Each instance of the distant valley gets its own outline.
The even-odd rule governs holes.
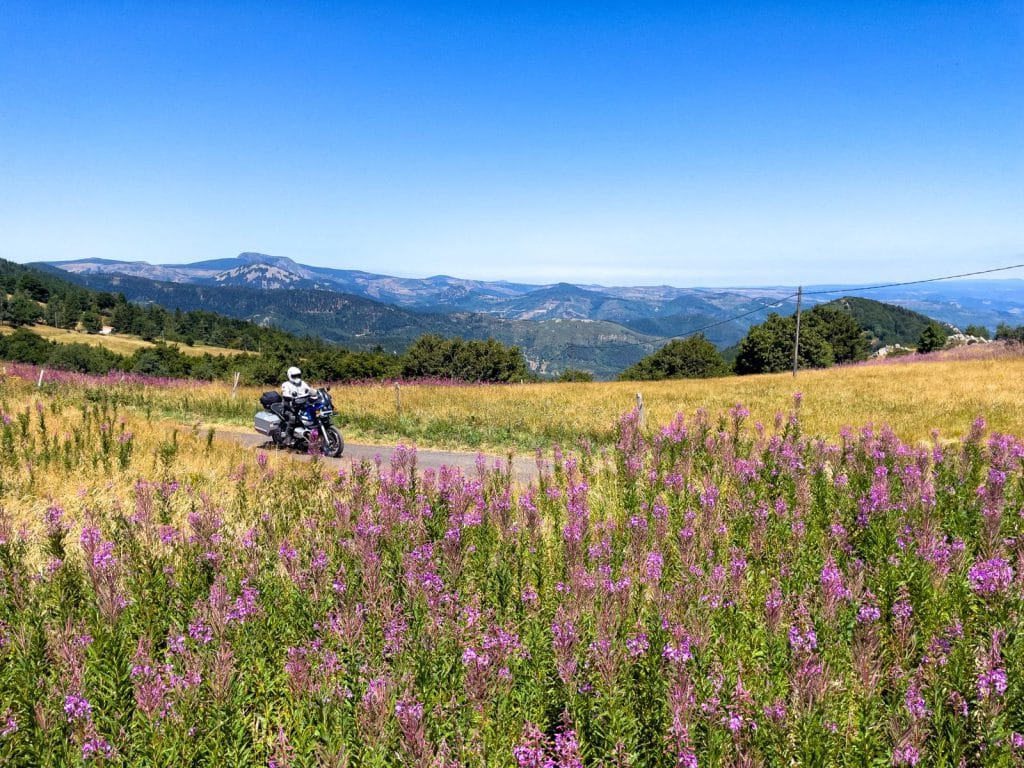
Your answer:
[[[736,343],[771,311],[789,315],[795,310],[794,287],[726,288],[680,288],[668,286],[612,287],[567,284],[539,285],[438,276],[419,279],[302,265],[289,258],[248,252],[233,258],[169,265],[84,259],[33,265],[61,271],[63,277],[91,288],[123,293],[129,300],[185,309],[207,309],[301,333],[309,333],[357,349],[383,348],[397,353],[425,332],[471,339],[494,338],[520,347],[533,370],[549,376],[573,367],[608,379],[673,338],[700,330],[721,349]],[[1016,325],[1024,321],[1024,280],[958,280],[855,293],[857,286],[806,286],[805,306],[849,293],[899,305],[958,327],[977,322],[993,329],[1000,321]]]

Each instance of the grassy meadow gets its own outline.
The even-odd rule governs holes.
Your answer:
[[[140,349],[153,348],[156,344],[132,335],[111,333],[106,335],[92,334],[39,324],[31,327],[32,332],[50,341],[64,344],[77,343],[106,348],[113,352],[127,357]],[[253,354],[245,351],[198,344],[191,346],[170,341],[167,345],[175,347],[185,355],[200,356],[204,354],[219,355]],[[13,332],[14,328],[7,325],[0,325],[0,333],[6,334]]]
[[[212,439],[211,424],[249,419],[255,392],[232,399],[229,387],[122,377],[56,376],[37,389],[33,370],[9,365],[0,383],[0,766],[312,766],[470,768],[671,768],[765,766],[1021,766],[1024,755],[1024,446],[1020,438],[1019,359],[998,365],[912,364],[801,374],[798,389],[785,377],[643,386],[646,418],[631,410],[637,386],[402,387],[404,418],[442,425],[475,417],[482,437],[545,437],[544,418],[558,419],[562,449],[546,449],[540,479],[523,488],[498,468],[419,470],[413,447],[402,447],[389,461],[334,465],[248,450]],[[393,387],[340,387],[338,402],[381,414],[370,426],[387,434]],[[894,430],[865,423],[897,415],[901,392],[915,409]],[[603,442],[602,451],[576,450],[571,429]]]
[[[653,424],[667,424],[677,412],[694,413],[701,408],[714,415],[740,402],[751,411],[751,419],[767,425],[790,407],[794,393],[802,393],[801,419],[807,431],[834,440],[845,425],[888,425],[902,440],[929,440],[934,429],[949,440],[965,435],[976,417],[983,417],[996,430],[1024,435],[1024,353],[1004,348],[991,358],[945,359],[941,356],[800,372],[797,378],[784,374],[678,381],[497,385],[454,385],[449,383],[383,384],[334,385],[332,392],[347,439],[390,442],[408,438],[423,446],[533,450],[557,444],[574,447],[582,440],[605,446],[614,440],[614,423],[620,414],[636,406],[638,392],[642,394],[645,418]],[[55,390],[62,386],[59,381],[79,381],[75,386],[96,387],[110,402],[189,423],[201,422],[221,428],[249,428],[261,388],[241,387],[233,394],[229,383],[193,383],[155,387],[108,376],[98,387],[86,377],[71,377],[53,373]],[[34,381],[30,368],[24,378]]]
[[[790,373],[702,380],[458,387],[429,385],[400,386],[401,418],[396,417],[396,395],[393,386],[338,387],[336,399],[345,417],[368,432],[383,429],[395,435],[421,436],[470,445],[516,443],[522,446],[576,443],[580,437],[605,445],[614,437],[613,425],[618,415],[636,405],[636,393],[642,394],[645,417],[655,424],[668,423],[677,412],[693,413],[701,408],[715,415],[740,402],[751,411],[752,419],[767,424],[790,407],[794,393],[802,393],[801,420],[808,432],[834,438],[845,425],[887,424],[904,440],[928,439],[935,428],[948,438],[964,435],[976,417],[985,417],[994,428],[1024,435],[1024,359],[1024,355],[994,360],[943,362],[904,362],[800,372],[795,380]]]

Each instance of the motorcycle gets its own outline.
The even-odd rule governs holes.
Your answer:
[[[288,417],[286,411],[286,404],[278,391],[265,392],[260,398],[261,410],[254,415],[254,427],[257,432],[270,438],[273,446],[280,449],[289,448],[308,451],[312,448],[328,456],[336,458],[342,455],[345,443],[339,429],[332,424],[333,402],[328,387],[318,389],[307,397],[297,398],[292,402],[293,410],[297,415],[297,422],[289,435],[287,431]]]

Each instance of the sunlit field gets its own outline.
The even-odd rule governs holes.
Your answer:
[[[511,448],[526,451],[558,445],[577,446],[581,440],[608,446],[614,439],[615,418],[637,405],[637,393],[642,396],[644,418],[652,424],[669,422],[676,412],[694,413],[701,408],[714,415],[740,402],[750,409],[752,420],[771,426],[777,414],[789,409],[794,393],[802,393],[801,420],[807,432],[834,440],[845,425],[888,425],[904,441],[930,440],[934,429],[949,440],[965,435],[976,417],[982,417],[995,430],[1024,435],[1024,354],[1004,348],[995,358],[946,360],[942,357],[800,372],[796,378],[783,374],[686,381],[565,384],[457,385],[447,383],[334,385],[333,392],[342,427],[350,440],[393,442],[404,437],[423,445],[472,448]],[[155,382],[118,374],[98,378],[47,372],[44,384],[55,392],[66,386],[96,390],[92,395],[148,414],[234,429],[249,429],[261,388],[241,387],[234,393],[229,383]],[[37,382],[38,368],[8,364],[6,369],[25,386]]]
[[[508,766],[558,768],[638,766],[1015,766],[1024,754],[1024,443],[972,413],[959,440],[918,441],[933,425],[922,421],[907,442],[885,427],[860,424],[822,439],[806,420],[824,418],[825,375],[805,375],[797,399],[783,377],[731,381],[724,411],[716,408],[713,385],[643,387],[647,411],[642,424],[628,386],[488,388],[403,387],[403,407],[420,408],[450,392],[456,404],[432,418],[465,419],[475,392],[477,413],[493,415],[507,401],[538,425],[527,398],[591,398],[610,411],[618,398],[628,402],[603,425],[592,411],[577,411],[611,441],[595,451],[545,450],[540,480],[522,488],[499,466],[419,471],[411,446],[381,464],[300,462],[215,441],[207,425],[174,425],[155,402],[232,403],[229,389],[125,378],[54,380],[37,390],[29,376],[0,381],[0,765],[220,766]],[[838,372],[862,390],[849,407],[869,408],[868,388],[884,389],[874,370]],[[909,367],[899,385],[909,398],[931,370]],[[734,404],[745,391],[765,418]],[[146,393],[134,406],[111,392]]]
[[[948,437],[964,435],[976,417],[983,416],[997,429],[1024,434],[1024,355],[996,360],[903,363],[801,372],[796,376],[782,374],[703,380],[470,387],[430,386],[402,386],[399,394],[403,419],[425,430],[432,424],[487,425],[495,435],[516,434],[533,436],[540,442],[561,441],[575,435],[606,443],[612,436],[611,424],[619,413],[636,405],[637,393],[641,394],[646,418],[659,424],[669,421],[676,412],[692,413],[701,408],[715,414],[739,402],[750,409],[752,419],[767,424],[789,407],[794,393],[802,392],[801,420],[809,432],[835,438],[843,426],[872,423],[889,425],[903,440],[927,439],[935,428]],[[336,401],[354,418],[374,417],[383,425],[393,419],[397,408],[394,387],[341,387]]]
[[[120,334],[91,334],[43,325],[34,325],[31,330],[45,339],[59,343],[78,343],[105,348],[117,354],[129,356],[139,349],[152,348],[155,344],[135,336]],[[252,354],[248,352],[199,344],[191,346],[174,342],[168,342],[169,346],[174,346],[185,355],[200,356],[204,354],[219,355]],[[11,333],[14,329],[10,326],[0,325],[0,333]]]

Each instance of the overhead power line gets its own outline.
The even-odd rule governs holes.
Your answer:
[[[796,297],[798,293],[793,293],[785,297],[773,299],[761,306],[755,308],[740,314],[693,329],[670,337],[673,339],[684,338],[711,328],[728,323],[771,308],[777,307],[789,300]]]
[[[1009,266],[959,274],[918,280],[851,288],[850,287],[831,290],[805,291],[803,295],[818,295],[867,291],[885,288],[907,286],[975,276],[1023,268],[1024,264],[1018,264]]]
[[[898,282],[860,287],[850,287],[831,290],[802,291],[803,296],[814,295],[842,294],[929,283],[975,276],[1024,268],[1024,264],[1017,264],[1008,266],[952,275],[909,281]],[[768,309],[778,307],[790,299],[796,298],[801,291],[783,297],[768,300],[760,299],[764,303],[760,306],[736,315],[669,337],[671,339],[681,339],[706,330],[738,320]]]

